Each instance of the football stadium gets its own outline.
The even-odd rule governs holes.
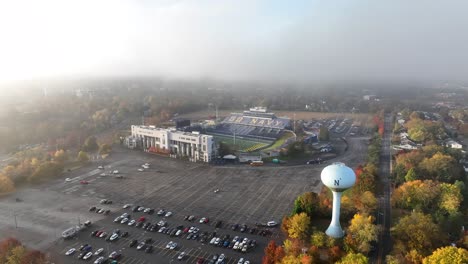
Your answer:
[[[268,112],[265,107],[255,107],[241,113],[232,113],[213,128],[207,130],[207,133],[214,136],[215,141],[225,143],[229,145],[235,150],[246,152],[251,152],[260,150],[272,144],[283,135],[286,130],[290,128],[291,119],[284,117],[276,117],[274,113]]]

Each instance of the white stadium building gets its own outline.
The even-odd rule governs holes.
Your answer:
[[[138,148],[151,152],[166,154],[174,154],[183,157],[187,157],[192,161],[197,161],[210,162],[215,155],[215,143],[212,135],[201,134],[197,132],[188,133],[171,129],[158,128],[154,126],[131,125],[131,136],[127,137],[125,142],[128,147],[133,149]]]

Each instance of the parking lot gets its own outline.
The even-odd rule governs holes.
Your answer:
[[[280,240],[280,229],[275,227],[265,236],[259,234],[259,229],[255,233],[234,231],[230,228],[234,224],[244,224],[251,228],[257,223],[264,223],[272,220],[280,222],[283,216],[290,213],[294,199],[300,194],[307,191],[317,192],[321,189],[320,174],[322,168],[328,164],[281,167],[222,166],[218,167],[178,160],[117,148],[108,160],[102,163],[95,163],[64,175],[63,179],[58,179],[38,187],[21,189],[17,194],[0,200],[0,208],[5,212],[12,212],[0,216],[0,231],[4,237],[10,235],[20,238],[26,245],[49,251],[58,258],[57,263],[81,263],[76,257],[65,256],[64,252],[70,248],[86,243],[91,244],[94,250],[102,247],[107,255],[113,250],[121,252],[123,257],[119,263],[169,263],[177,258],[179,252],[185,251],[188,255],[182,260],[188,263],[196,263],[198,258],[208,259],[214,254],[224,253],[227,257],[226,263],[236,263],[239,258],[249,259],[251,263],[260,263],[264,248],[270,239]],[[209,242],[202,243],[198,240],[186,240],[187,234],[175,237],[112,222],[116,217],[128,211],[134,219],[144,213],[134,213],[122,208],[126,203],[170,211],[174,214],[167,218],[168,227],[185,226],[195,226],[200,228],[200,234],[207,231],[211,236],[214,230],[217,236],[229,235],[231,240],[236,236],[256,240],[257,246],[244,253],[227,248],[209,245]],[[350,149],[343,155],[332,161],[342,161],[353,167],[365,157],[366,140],[353,138],[350,142]],[[97,229],[109,232],[117,228],[123,231],[128,231],[130,235],[113,242],[108,242],[103,239],[90,237],[90,232]],[[93,225],[73,239],[64,241],[59,238],[62,231],[88,219],[92,221]],[[148,237],[153,238],[154,252],[150,254],[129,247],[129,241],[133,239],[141,240]],[[197,218],[209,217],[209,224],[191,223],[183,220],[185,215],[193,215]],[[97,206],[112,211],[108,216],[87,211],[92,206]],[[165,250],[165,245],[171,240],[179,244],[175,250]],[[154,223],[162,218],[155,214],[148,217],[147,221]],[[150,164],[150,168],[142,172],[137,170],[146,162]],[[104,198],[114,201],[108,205],[102,205],[98,202]],[[118,169],[121,180],[109,172]],[[223,221],[219,229],[211,225],[217,221]],[[15,202],[15,197],[20,197],[23,201]],[[103,170],[98,169],[99,165],[105,166]],[[89,184],[80,184],[84,180]]]

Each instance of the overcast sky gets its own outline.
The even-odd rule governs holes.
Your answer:
[[[211,78],[227,80],[279,80],[283,81],[402,80],[468,80],[468,0],[395,0],[387,1],[365,0],[304,0],[296,1],[274,0],[138,0],[127,1],[113,0],[66,0],[16,1],[0,0],[0,80],[79,76],[157,76],[179,78]]]

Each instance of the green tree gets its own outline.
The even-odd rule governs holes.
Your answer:
[[[405,181],[407,182],[417,180],[418,178],[414,168],[411,168],[407,173],[405,177]]]
[[[355,214],[349,225],[347,234],[345,240],[346,244],[350,247],[359,252],[366,254],[371,251],[371,244],[373,241],[377,241],[378,237],[379,229],[377,225],[373,224],[373,218],[367,215]]]
[[[78,154],[77,159],[79,162],[84,163],[88,162],[89,161],[89,157],[87,153],[83,151],[80,151]]]
[[[411,250],[415,250],[424,254],[428,254],[446,241],[446,237],[444,233],[442,233],[438,225],[434,223],[431,216],[418,212],[412,212],[411,214],[400,218],[396,225],[390,230],[393,236],[399,246],[399,250],[404,251],[400,253],[410,252]]]
[[[443,247],[436,250],[429,256],[423,259],[423,264],[441,264],[445,263],[449,264],[464,264],[468,262],[468,250],[464,249],[465,248],[460,248],[449,246],[445,247]]]
[[[446,182],[452,182],[452,183],[461,178],[461,166],[454,158],[449,155],[446,155],[439,152],[435,154],[430,158],[424,158],[422,162],[418,166],[425,172],[426,178]]]
[[[84,144],[82,148],[83,150],[84,151],[89,152],[93,152],[98,150],[99,149],[99,145],[98,145],[96,137],[92,136],[91,136],[86,139]]]
[[[111,152],[112,148],[110,145],[107,144],[103,144],[100,146],[99,153],[101,155],[109,154]]]
[[[293,214],[297,214],[303,212],[307,213],[308,216],[311,217],[315,214],[316,214],[318,210],[319,198],[317,194],[312,192],[306,192],[299,196],[294,202]]]
[[[329,131],[327,127],[325,126],[321,126],[319,130],[319,140],[322,141],[329,141]]]
[[[288,233],[289,237],[296,239],[304,240],[308,236],[308,232],[310,224],[310,219],[307,214],[303,212],[303,213],[298,214],[294,215],[290,218],[290,220],[288,228]]]
[[[33,173],[28,179],[31,182],[38,182],[59,176],[63,171],[63,165],[56,162],[54,162],[46,161],[41,164]]]
[[[369,262],[368,258],[364,255],[360,253],[349,253],[343,257],[337,264],[366,264]]]

